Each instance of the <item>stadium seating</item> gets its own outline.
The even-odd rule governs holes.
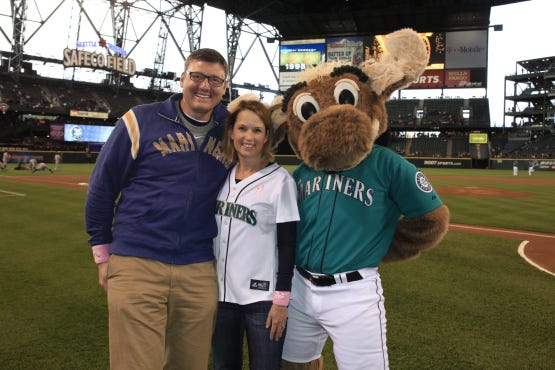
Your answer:
[[[60,123],[112,124],[132,106],[162,100],[169,96],[170,92],[152,89],[137,89],[130,86],[119,86],[46,78],[35,75],[20,74],[17,78],[5,72],[0,74],[0,103],[6,103],[9,107],[0,117],[0,145],[19,145],[38,150],[84,150],[87,143],[54,142],[48,139],[49,123],[39,117],[49,116]],[[386,104],[389,125],[392,135],[387,145],[399,154],[406,156],[439,157],[470,157],[470,146],[468,142],[468,132],[486,128],[491,132],[490,153],[492,157],[520,156],[525,157],[535,156],[548,158],[554,156],[555,139],[552,134],[534,138],[528,134],[522,138],[518,136],[520,132],[511,132],[509,138],[502,128],[490,128],[489,105],[487,98],[461,99],[463,98],[407,99],[391,99]],[[69,114],[71,110],[90,112],[102,112],[108,115],[107,119],[75,117]],[[470,112],[468,118],[462,118],[463,109]]]

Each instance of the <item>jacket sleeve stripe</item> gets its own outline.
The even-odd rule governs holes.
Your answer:
[[[131,154],[133,159],[136,159],[139,150],[139,146],[140,132],[137,120],[135,115],[133,111],[129,110],[122,118],[126,126],[131,142]]]

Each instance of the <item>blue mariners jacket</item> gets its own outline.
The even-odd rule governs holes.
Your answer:
[[[112,133],[101,150],[90,178],[85,208],[85,225],[91,246],[110,243],[110,253],[152,259],[171,264],[188,264],[213,260],[212,240],[218,233],[214,214],[216,198],[227,173],[222,154],[221,142],[224,126],[223,122],[224,114],[219,113],[220,118],[213,118],[215,125],[198,148],[192,133],[179,120],[175,102],[182,98],[182,94],[176,94],[164,101],[134,107],[119,119]]]

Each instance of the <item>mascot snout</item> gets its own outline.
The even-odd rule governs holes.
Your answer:
[[[344,104],[331,106],[313,115],[303,124],[299,136],[299,150],[306,163],[314,169],[324,171],[341,171],[354,167],[371,152],[372,145],[378,134],[379,122],[353,106]],[[333,138],[332,143],[328,138]]]

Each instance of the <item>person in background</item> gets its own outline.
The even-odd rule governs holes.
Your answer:
[[[531,176],[532,176],[533,172],[535,172],[535,168],[537,165],[537,159],[536,161],[533,157],[528,163],[528,175]]]
[[[43,171],[47,170],[51,173],[53,173],[53,170],[48,167],[45,162],[41,162],[37,164],[36,165],[34,169],[32,169],[32,173],[34,173],[38,171]]]
[[[90,150],[90,146],[88,144],[85,150],[86,160],[87,158],[87,163],[93,163],[92,154]]]
[[[518,176],[518,161],[514,160],[513,163],[513,176]]]
[[[60,153],[56,153],[54,156],[54,171],[55,171],[59,170],[61,163],[62,159],[62,155]]]
[[[228,66],[223,56],[215,50],[206,48],[193,51],[186,60],[180,79],[182,93],[172,95],[165,101],[136,106],[123,115],[100,152],[90,179],[85,207],[85,224],[94,259],[98,266],[98,283],[108,294],[110,368],[115,369],[166,369],[195,370],[207,368],[217,305],[217,282],[212,245],[217,229],[214,213],[216,198],[228,172],[220,144],[224,128],[222,113],[215,119],[214,110],[220,103],[227,86]]]
[[[20,156],[15,167],[12,169],[17,170],[27,170],[32,169],[24,163],[24,157],[22,156]]]
[[[37,164],[37,159],[33,158],[32,157],[29,161],[29,167],[32,171],[36,168]]]
[[[2,156],[2,160],[3,168],[7,168],[7,163],[8,165],[9,160],[11,157],[10,153],[8,151],[4,151]]]
[[[271,152],[273,131],[268,107],[256,99],[255,95],[249,94],[244,99],[230,103],[223,143],[225,160],[236,163],[230,172],[218,196],[216,215],[219,233],[214,242],[214,253],[216,258],[219,288],[219,299],[216,326],[212,341],[214,370],[239,370],[243,368],[243,339],[246,332],[250,367],[254,370],[271,370],[280,368],[295,255],[296,224],[299,218],[296,200],[296,188],[292,176],[275,162]]]

